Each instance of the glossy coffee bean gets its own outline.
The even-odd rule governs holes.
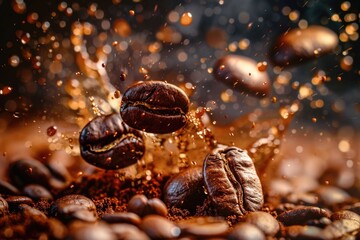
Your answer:
[[[17,209],[17,207],[21,204],[26,204],[30,206],[34,206],[34,203],[32,199],[26,196],[10,196],[6,198],[6,200],[8,204],[11,209]]]
[[[82,195],[73,194],[71,195],[67,195],[58,199],[51,205],[50,212],[51,215],[58,218],[63,221],[67,221],[77,219],[88,222],[93,222],[97,220],[97,216],[96,207],[92,200]]]
[[[224,219],[212,217],[193,217],[193,218],[179,222],[178,225],[180,228],[183,236],[195,237],[197,239],[214,238],[227,236],[226,235],[229,229],[229,225],[228,224]]]
[[[160,81],[147,81],[145,82],[139,82],[133,85],[124,92],[120,112],[121,116],[125,123],[133,128],[150,133],[156,133],[161,134],[174,132],[182,128],[187,121],[186,114],[188,110],[190,102],[186,94],[181,89],[174,85]]]
[[[48,219],[46,215],[42,212],[26,204],[20,204],[18,207],[19,211],[23,214],[24,219],[30,218],[33,221],[39,224],[45,225],[46,224]]]
[[[111,224],[110,226],[114,234],[116,235],[117,239],[126,240],[150,240],[150,238],[142,231],[137,227],[133,225],[122,223],[118,223],[116,224]]]
[[[360,222],[355,220],[349,219],[341,219],[333,222],[329,225],[324,228],[324,235],[326,239],[338,239],[346,235],[346,234],[354,232],[360,229]]]
[[[102,116],[95,118],[86,125],[82,130],[80,134],[80,148],[81,156],[89,163],[100,168],[107,169],[118,169],[126,167],[136,163],[142,158],[145,148],[142,136],[137,130],[129,129],[123,122],[118,114],[115,113],[107,116]]]
[[[350,195],[344,190],[334,186],[322,186],[317,189],[316,190],[315,192],[318,196],[319,197],[319,201],[323,203],[326,206],[330,206],[340,204],[350,199]]]
[[[180,208],[185,208],[191,210],[195,210],[196,206],[201,204],[201,203],[206,197],[203,187],[203,180],[202,167],[193,167],[179,173],[170,178],[167,182],[164,188],[164,200],[166,204],[170,207],[174,206]]]
[[[146,209],[148,202],[147,196],[138,194],[139,195],[135,195],[129,200],[127,208],[128,211],[136,214],[141,217],[145,215]]]
[[[330,213],[326,210],[318,207],[314,207],[310,206],[308,207],[299,207],[292,210],[289,210],[284,212],[279,215],[278,214],[277,220],[284,224],[285,226],[305,224],[307,221],[315,219],[319,219],[325,217],[329,218],[330,217]]]
[[[249,94],[259,97],[264,97],[269,95],[270,91],[270,82],[269,77],[266,72],[259,71],[257,66],[257,62],[249,58],[242,56],[230,54],[218,59],[213,68],[213,72],[215,79],[225,84],[231,88],[238,91],[242,93]]]
[[[319,26],[310,26],[305,29],[300,29],[298,28],[288,31],[281,36],[277,40],[270,54],[271,58],[275,65],[281,66],[283,67],[300,63],[310,59],[313,59],[319,56],[330,53],[332,51],[337,47],[338,43],[338,37],[336,33],[329,29],[325,27]]]
[[[209,196],[220,215],[226,216],[235,214],[238,215],[243,215],[249,211],[256,211],[261,208],[264,200],[263,198],[262,187],[253,162],[244,150],[234,147],[229,147],[215,154],[209,154],[205,159],[203,168],[204,182]]]
[[[155,215],[159,215],[165,217],[167,216],[168,212],[167,208],[164,202],[158,198],[153,198],[148,200],[146,208],[146,215],[155,214]]]
[[[49,191],[45,188],[40,185],[34,184],[29,184],[23,188],[23,193],[32,199],[36,201],[41,200],[39,199],[48,200],[52,200],[53,198],[53,197]]]
[[[343,210],[336,212],[331,215],[331,220],[334,221],[343,219],[347,219],[356,221],[360,222],[360,215],[354,212],[346,210]]]
[[[239,223],[232,229],[227,238],[229,240],[265,240],[266,238],[263,232],[259,229],[253,225],[248,223]]]
[[[20,192],[16,187],[9,183],[5,181],[0,179],[0,194],[13,195],[20,195]]]
[[[180,228],[178,227],[172,222],[165,218],[158,215],[148,215],[143,218],[140,228],[152,239],[173,239],[179,236],[181,232]]]
[[[0,197],[0,217],[2,217],[4,215],[8,214],[9,208],[9,206],[7,202],[4,198]]]
[[[254,225],[264,232],[265,236],[273,236],[279,231],[280,227],[278,221],[270,214],[266,212],[257,211],[255,212],[251,212],[246,215],[244,219],[245,222],[250,223]]]
[[[109,223],[127,223],[132,224],[137,226],[141,223],[141,219],[137,214],[130,212],[118,212],[114,213],[110,213],[102,215],[101,219]]]

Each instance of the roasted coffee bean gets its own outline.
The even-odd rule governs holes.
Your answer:
[[[225,216],[234,214],[238,215],[242,215],[249,211],[255,211],[261,209],[263,202],[263,198],[262,187],[253,162],[244,150],[234,147],[229,147],[216,154],[209,154],[205,159],[203,168],[204,180],[207,191],[209,196],[220,215],[224,215]]]
[[[350,195],[345,191],[339,188],[332,186],[320,186],[315,192],[317,195],[318,193],[319,200],[326,206],[330,206],[340,204],[350,199]]]
[[[114,213],[110,213],[102,215],[102,220],[103,220],[109,223],[129,223],[137,226],[141,223],[141,219],[137,214],[130,212],[118,212]]]
[[[119,224],[111,224],[110,226],[113,232],[117,237],[117,239],[126,240],[150,240],[150,239],[145,233],[135,226],[133,225],[121,223]]]
[[[343,210],[336,212],[331,215],[331,220],[334,221],[343,219],[347,219],[356,221],[360,222],[360,215],[354,212],[346,210]]]
[[[277,216],[277,220],[281,222],[286,226],[294,225],[298,225],[305,224],[307,221],[315,219],[319,219],[323,217],[327,217],[328,218],[330,217],[330,213],[326,210],[318,207],[314,207],[311,206],[307,207],[301,207],[291,210],[286,211]]]
[[[52,174],[55,177],[60,180],[64,182],[68,182],[72,179],[71,175],[68,170],[64,164],[64,162],[71,162],[73,161],[72,156],[68,154],[64,151],[57,151],[53,153],[49,161],[45,163],[45,164]]]
[[[0,217],[4,215],[8,214],[9,208],[9,206],[7,202],[4,198],[0,197]]]
[[[142,131],[161,134],[173,132],[182,128],[187,121],[186,114],[188,110],[190,102],[186,94],[179,88],[174,85],[160,81],[147,81],[145,82],[138,82],[126,90],[123,95],[120,113],[125,123],[134,128]]]
[[[106,224],[102,223],[94,224],[85,223],[87,224],[77,222],[73,222],[70,226],[69,237],[69,239],[74,240],[85,240],[83,239],[90,240],[116,240],[117,238],[110,227]]]
[[[316,194],[312,193],[296,192],[297,193],[292,193],[286,196],[285,198],[285,202],[291,203],[299,205],[304,205],[313,206],[318,204],[318,198]]]
[[[165,218],[158,215],[148,215],[143,218],[140,228],[152,239],[171,239],[175,238],[179,236],[181,232],[180,228],[176,226],[173,222],[170,221]]]
[[[310,26],[305,29],[300,29],[298,28],[288,31],[279,38],[276,42],[270,54],[271,58],[275,65],[284,67],[290,65],[296,64],[326,54],[332,51],[337,47],[338,43],[338,37],[336,33],[327,28],[320,26]]]
[[[312,226],[292,225],[294,226],[289,226],[284,229],[284,233],[283,235],[288,238],[286,239],[307,240],[323,240],[324,238],[324,234],[322,229],[314,226],[313,226]]]
[[[349,233],[350,233],[354,232],[360,229],[360,222],[358,221],[347,219],[340,219],[342,220],[337,220],[331,223],[331,224],[324,228],[324,235],[326,239],[337,239]]]
[[[310,226],[314,226],[318,227],[323,228],[332,223],[332,222],[329,218],[325,217],[323,217],[319,219],[313,219],[308,221],[307,220],[305,224]]]
[[[240,223],[236,225],[228,235],[227,239],[230,240],[265,240],[266,238],[263,232],[255,226],[249,223]]]
[[[49,218],[47,224],[48,222],[48,227],[49,235],[51,238],[52,239],[65,239],[68,233],[67,227],[61,222],[57,219],[53,218]]]
[[[175,175],[168,180],[164,188],[164,200],[166,204],[170,207],[174,206],[180,208],[185,208],[191,210],[195,210],[196,206],[200,204],[204,200],[206,196],[204,192],[203,185],[203,181],[202,166],[190,168]]]
[[[53,198],[53,197],[49,191],[45,188],[40,185],[34,184],[29,184],[23,188],[23,193],[34,200],[37,201],[41,199],[46,200],[52,200]]]
[[[144,142],[141,134],[136,130],[128,128],[121,119],[119,114],[115,113],[110,115],[97,117],[88,123],[82,130],[80,134],[80,148],[81,156],[89,163],[95,166],[105,169],[118,169],[126,167],[136,163],[142,158],[145,150]]]
[[[197,239],[212,238],[223,237],[227,234],[229,227],[228,223],[223,219],[219,218],[209,217],[195,217],[188,220],[185,220],[178,223],[179,228],[180,227],[183,236],[197,237],[195,238]]]
[[[0,194],[13,195],[20,195],[20,192],[16,187],[9,183],[5,181],[0,179]]]
[[[146,208],[146,215],[155,214],[155,215],[159,215],[165,217],[167,216],[168,212],[167,208],[164,202],[157,198],[151,198],[153,199],[149,199]]]
[[[127,210],[136,214],[141,217],[145,215],[146,208],[148,203],[148,200],[146,196],[144,195],[142,195],[138,194],[140,195],[135,195],[130,199],[128,203]]]
[[[96,207],[92,200],[82,195],[72,194],[74,195],[67,195],[58,199],[51,205],[50,212],[51,216],[57,217],[63,221],[67,221],[77,219],[88,222],[93,222],[97,220],[97,216]]]
[[[32,206],[34,206],[34,203],[32,199],[26,196],[10,196],[6,198],[7,203],[8,203],[10,208],[12,209],[16,209],[20,204],[26,204]]]
[[[244,219],[247,223],[251,223],[264,232],[265,235],[269,236],[273,236],[279,231],[280,227],[278,221],[270,214],[266,212],[256,211],[258,212],[251,212],[246,215]]]
[[[47,216],[42,212],[26,204],[20,204],[18,207],[18,208],[23,215],[24,219],[29,218],[33,221],[39,224],[43,225],[47,224],[47,220],[48,220]]]
[[[270,91],[270,81],[267,73],[259,71],[257,66],[257,62],[249,58],[243,56],[235,55],[231,54],[218,59],[213,68],[213,73],[215,78],[219,81],[238,91],[260,97],[264,97],[269,95]]]
[[[348,210],[356,213],[359,215],[360,215],[360,202],[355,203],[350,205],[347,205],[343,207],[344,210]]]
[[[35,183],[47,187],[51,186],[50,182],[52,178],[50,171],[46,167],[46,166],[39,161],[31,158],[27,158],[25,159],[20,159],[11,163],[9,167],[9,176],[11,180],[16,186],[21,187],[31,183]]]

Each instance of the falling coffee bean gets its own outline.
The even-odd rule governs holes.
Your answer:
[[[126,124],[136,129],[151,133],[156,133],[161,134],[174,132],[182,128],[187,121],[186,114],[188,110],[190,102],[186,94],[181,89],[174,85],[160,81],[147,81],[145,82],[139,82],[133,85],[124,92],[120,112],[122,117]]]
[[[338,37],[336,33],[326,27],[313,25],[315,26],[310,26],[304,29],[300,29],[298,28],[288,31],[278,38],[270,54],[273,62],[276,65],[283,67],[296,64],[311,59],[313,59],[319,56],[330,53],[332,51],[337,47],[338,43]]]
[[[229,147],[215,154],[209,154],[205,159],[203,169],[205,187],[206,187],[209,196],[220,215],[226,216],[235,214],[238,215],[244,215],[246,212],[259,210],[262,206],[264,200],[263,198],[262,187],[253,162],[246,152],[236,147]]]
[[[264,97],[269,95],[270,91],[270,81],[267,73],[263,71],[259,71],[257,66],[257,62],[249,58],[242,56],[231,54],[218,59],[214,66],[213,71],[214,77],[219,81],[240,92],[250,94],[259,97]]]
[[[97,117],[87,124],[82,130],[80,134],[80,148],[81,156],[89,163],[95,166],[105,169],[118,169],[126,167],[136,163],[137,161],[141,159],[145,151],[144,142],[141,134],[136,130],[128,128],[122,121],[119,114],[115,113],[110,115]]]

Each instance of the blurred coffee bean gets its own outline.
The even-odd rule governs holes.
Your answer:
[[[228,224],[224,219],[212,217],[193,217],[192,219],[180,221],[178,224],[181,230],[182,236],[187,236],[194,237],[197,239],[212,238],[225,237],[229,229],[229,225]]]
[[[8,204],[11,209],[17,209],[17,207],[21,204],[26,204],[32,206],[34,206],[34,203],[32,199],[26,196],[10,196],[6,198],[6,200]]]
[[[153,199],[149,199],[147,204],[146,211],[146,215],[155,214],[155,215],[159,215],[165,217],[167,216],[168,212],[167,208],[164,202],[158,198],[151,198]]]
[[[277,220],[281,222],[286,226],[295,225],[299,225],[304,224],[308,221],[314,219],[319,219],[323,217],[330,217],[330,213],[326,210],[318,207],[309,206],[307,207],[303,206],[305,207],[299,207],[295,209],[286,211],[277,216]]]
[[[146,209],[148,201],[147,197],[144,195],[142,195],[138,194],[140,195],[135,195],[130,199],[128,203],[127,210],[136,214],[141,217],[144,216]]]
[[[117,239],[126,240],[150,240],[150,238],[142,231],[137,227],[133,225],[122,223],[118,223],[116,224],[111,224],[110,226],[114,234],[116,235]]]
[[[330,206],[338,204],[345,202],[350,199],[350,195],[345,191],[337,187],[331,186],[321,186],[314,192],[319,195],[319,200],[326,206]]]
[[[105,169],[120,169],[134,164],[143,157],[145,148],[142,136],[137,130],[129,129],[123,122],[118,112],[110,115],[97,117],[88,123],[82,130],[80,134],[80,153],[84,160],[93,165]]]
[[[0,194],[13,195],[20,195],[20,192],[16,187],[9,183],[4,180],[1,180],[0,178]]]
[[[259,71],[257,66],[257,62],[249,58],[242,56],[231,54],[218,59],[213,68],[213,73],[215,78],[219,81],[225,84],[231,88],[240,92],[253,95],[259,97],[264,97],[270,95],[270,81],[268,75],[265,71]]]
[[[137,214],[130,212],[118,212],[114,213],[110,213],[102,215],[101,219],[109,223],[127,223],[132,224],[137,226],[141,223],[141,219]]]
[[[216,154],[209,154],[205,159],[203,169],[204,182],[209,196],[220,215],[228,216],[234,214],[239,215],[243,215],[248,211],[255,211],[261,209],[263,202],[263,198],[262,187],[253,162],[244,150],[234,147],[229,147]]]
[[[323,240],[324,238],[324,234],[322,229],[318,227],[312,226],[292,225],[294,226],[291,226],[285,227],[283,236],[284,235],[287,239],[306,240]]]
[[[331,215],[331,220],[334,221],[343,219],[347,219],[356,221],[360,222],[360,215],[354,212],[346,210],[343,210],[336,212]]]
[[[280,227],[278,221],[270,214],[266,212],[256,211],[258,212],[251,212],[246,215],[243,220],[248,223],[251,223],[262,231],[263,231],[265,235],[269,236],[273,236],[279,231]]]
[[[39,161],[29,158],[24,159],[20,159],[11,163],[9,167],[9,177],[14,184],[19,187],[22,187],[28,184],[33,183],[39,184],[46,187],[50,187],[50,180],[52,176],[50,172],[46,167],[46,166]]]
[[[164,188],[164,200],[166,204],[170,207],[175,206],[175,207],[184,208],[191,210],[195,210],[196,206],[200,204],[204,200],[206,196],[204,192],[203,185],[203,180],[202,167],[198,166],[187,169],[170,178],[167,182]]]
[[[319,227],[322,228],[323,228],[332,223],[332,222],[329,218],[325,217],[323,217],[319,219],[314,219],[307,221],[306,220],[306,225]]]
[[[9,206],[7,202],[4,198],[0,197],[0,217],[2,217],[4,215],[8,214],[9,208]]]
[[[49,218],[47,224],[48,222],[48,227],[49,235],[51,238],[52,239],[64,239],[67,235],[68,234],[68,230],[66,226],[61,222],[57,219],[53,218]]]
[[[181,232],[180,228],[178,227],[172,222],[165,218],[158,215],[148,215],[143,218],[140,228],[152,239],[171,239],[175,238],[179,236]]]
[[[312,193],[296,192],[297,193],[292,193],[286,196],[284,200],[286,202],[292,203],[298,205],[305,205],[309,206],[313,205],[313,206],[318,204],[318,197],[316,194]]]
[[[321,26],[310,26],[304,29],[296,28],[286,32],[280,37],[276,41],[270,54],[272,60],[275,65],[279,66],[284,67],[300,63],[305,61],[311,59],[327,54],[334,50],[338,44],[338,37],[336,33],[329,29],[325,27]]]
[[[125,123],[134,128],[142,131],[161,134],[174,132],[183,127],[187,121],[186,114],[188,110],[190,102],[186,94],[181,89],[174,85],[160,81],[148,81],[144,82],[139,82],[131,86],[124,92],[120,112],[121,116]]]
[[[240,223],[234,226],[234,227],[228,235],[227,239],[230,240],[265,240],[266,238],[263,232],[255,226],[249,223]]]
[[[341,219],[333,222],[331,224],[324,228],[324,235],[326,239],[337,239],[342,237],[349,233],[351,233],[359,230],[360,228],[360,222],[358,221],[353,220],[349,219]]]
[[[62,159],[59,159],[55,160],[52,155],[52,157],[50,161],[46,163],[47,168],[49,169],[53,176],[60,180],[64,182],[69,182],[71,179],[71,175],[66,167],[61,163]]]
[[[30,219],[38,224],[46,225],[48,219],[46,215],[42,212],[26,204],[20,204],[18,207],[18,208],[23,215],[23,218],[26,219],[30,218]]]
[[[356,203],[349,205],[344,206],[343,208],[344,210],[348,210],[356,213],[359,215],[360,215],[360,202],[356,202]]]
[[[53,197],[49,191],[47,189],[40,185],[34,184],[29,184],[23,188],[23,193],[34,200],[37,201],[41,199],[44,200],[52,200],[53,198]]]
[[[97,220],[97,216],[96,207],[92,200],[82,195],[72,194],[74,195],[67,195],[58,199],[51,205],[50,212],[51,215],[58,218],[63,221],[67,221],[77,219],[88,222],[93,222]]]
[[[107,224],[103,223],[92,224],[88,223],[82,223],[75,221],[70,226],[69,235],[69,239],[74,240],[116,240],[117,238],[110,227]]]

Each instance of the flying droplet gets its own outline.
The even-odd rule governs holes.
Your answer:
[[[51,126],[47,128],[47,135],[50,137],[55,135],[57,131],[57,127],[55,126]]]
[[[192,22],[192,14],[189,12],[184,12],[181,16],[180,20],[180,24],[183,26],[189,26]]]
[[[263,72],[267,70],[268,65],[266,61],[261,61],[263,62],[258,62],[257,65],[258,70],[261,72]]]

